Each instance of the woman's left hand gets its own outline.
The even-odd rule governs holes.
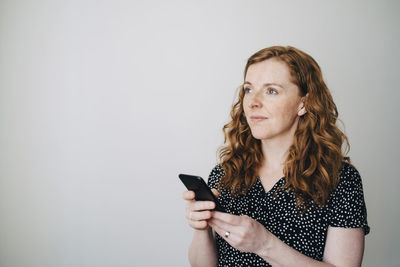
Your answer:
[[[209,221],[209,225],[223,238],[233,247],[243,252],[249,252],[259,254],[267,244],[269,232],[264,226],[255,220],[245,215],[239,216],[234,215],[226,213],[218,212],[213,212],[212,217]]]

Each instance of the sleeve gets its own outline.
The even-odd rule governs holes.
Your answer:
[[[345,163],[341,171],[339,183],[332,195],[328,203],[329,211],[329,225],[334,227],[355,228],[363,227],[365,235],[369,234],[370,228],[367,222],[367,212],[364,198],[362,182],[360,175],[354,167],[346,163]]]
[[[218,165],[214,167],[211,172],[208,179],[208,185],[210,188],[214,188],[217,189],[218,187],[218,185],[221,179],[224,174],[222,167],[219,165]]]

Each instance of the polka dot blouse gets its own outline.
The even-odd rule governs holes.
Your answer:
[[[278,189],[286,182],[283,177],[266,193],[259,179],[249,190],[245,196],[233,198],[228,190],[222,190],[218,199],[227,212],[236,215],[247,215],[261,223],[273,234],[285,243],[302,253],[316,260],[322,260],[328,226],[351,228],[363,227],[365,234],[369,234],[369,229],[361,179],[359,174],[355,168],[345,162],[340,175],[338,187],[331,195],[326,206],[322,208],[312,204],[305,213],[300,214],[296,206],[296,201],[293,193]],[[216,241],[218,256],[218,266],[272,266],[256,254],[240,252],[231,246],[216,233]],[[218,164],[212,171],[207,182],[211,188],[217,188],[219,182],[224,173]]]

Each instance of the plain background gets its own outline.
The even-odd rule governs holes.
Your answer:
[[[371,233],[366,237],[366,246],[363,266],[399,266],[400,230],[398,155],[399,143],[399,86],[400,36],[399,1],[183,1],[45,1],[0,1],[0,267],[163,266],[188,266],[187,249],[193,233],[184,216],[185,203],[180,199],[184,188],[178,179],[178,173],[192,173],[206,177],[217,162],[216,150],[223,142],[221,127],[227,122],[237,87],[241,84],[243,68],[248,57],[258,50],[271,45],[293,45],[312,55],[320,65],[338,108],[351,144],[350,156],[362,175]]]

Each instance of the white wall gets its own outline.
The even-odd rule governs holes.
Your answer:
[[[400,186],[398,171],[399,126],[398,85],[400,53],[399,18],[400,2],[396,1],[218,1],[89,1],[12,0],[0,2],[0,267],[163,266],[187,266],[187,249],[192,233],[184,217],[184,202],[180,199],[184,188],[176,176],[181,172],[197,174],[206,177],[217,161],[216,150],[222,141],[221,127],[227,120],[236,87],[240,85],[245,61],[251,54],[264,47],[278,44],[295,46],[311,54],[319,63],[336,102],[352,146],[350,155],[363,177],[371,233],[367,236],[364,266],[399,266],[400,233],[398,227],[400,220],[397,191]]]

